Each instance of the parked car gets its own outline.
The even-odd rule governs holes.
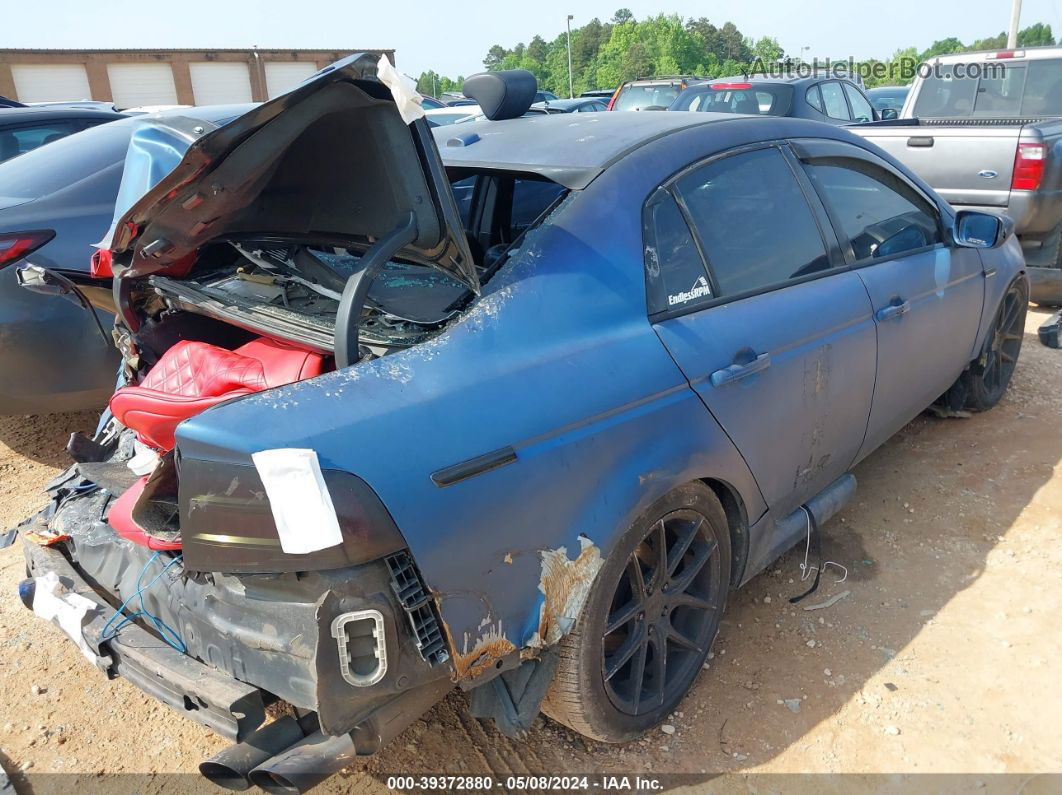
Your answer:
[[[127,111],[121,111],[115,106],[113,102],[106,101],[84,100],[70,100],[68,101],[52,101],[28,103],[27,107],[44,108],[90,109],[115,113]]]
[[[121,114],[105,111],[61,107],[51,108],[24,107],[0,109],[0,163],[44,145],[57,141],[73,133],[122,118]],[[1,188],[0,193],[6,193]]]
[[[856,85],[846,80],[813,78],[758,79],[725,78],[692,85],[678,95],[667,110],[684,111],[737,113],[803,118],[835,124],[860,123],[875,120],[877,116],[867,98]]]
[[[667,110],[677,96],[691,84],[697,82],[703,82],[704,78],[684,76],[680,77],[668,77],[646,78],[626,82],[617,88],[608,105],[609,110],[622,111]]]
[[[1049,47],[949,55],[932,59],[929,75],[916,77],[900,116],[901,123],[888,122],[859,129],[860,134],[912,168],[954,206],[1006,214],[1013,219],[1030,273],[1032,300],[1047,305],[1062,304],[1062,47]]]
[[[425,111],[425,117],[430,127],[447,126],[455,123],[472,119],[481,113],[479,105],[474,103],[457,106],[446,106],[436,109],[429,109]]]
[[[603,99],[607,102],[615,92],[615,89],[592,89],[581,93],[579,97],[590,97]]]
[[[61,278],[88,277],[92,252],[110,225],[130,137],[140,121],[121,119],[96,126],[0,164],[0,340],[0,415],[48,413],[101,407],[113,391],[119,359],[110,339],[111,314],[97,308],[98,324],[71,292],[68,300],[35,294],[18,286],[17,269],[28,262],[51,269]],[[167,114],[167,118],[195,113],[200,120],[215,122],[238,115],[245,107],[206,108]],[[105,294],[111,289],[108,277],[83,282],[80,289],[88,295]]]
[[[880,113],[887,110],[896,112],[896,118],[902,109],[911,86],[881,86],[865,90],[865,92],[873,107]]]
[[[200,767],[215,781],[299,792],[388,742],[458,684],[467,687],[472,710],[515,735],[540,711],[598,741],[627,741],[665,720],[701,673],[729,595],[838,510],[855,490],[851,467],[941,395],[953,406],[987,410],[1003,396],[1020,350],[1028,284],[1009,223],[994,214],[954,210],[907,168],[844,128],[799,119],[668,113],[520,118],[534,95],[499,73],[473,77],[487,120],[431,133],[422,118],[406,125],[374,76],[378,57],[358,53],[298,88],[197,139],[181,164],[173,165],[181,135],[157,123],[142,135],[161,144],[123,178],[147,193],[117,213],[108,242],[125,375],[98,435],[72,442],[79,464],[51,484],[51,506],[26,524],[47,546],[23,539],[30,578],[19,587],[24,602],[57,617],[99,670],[126,677],[175,709],[238,741]],[[266,701],[276,697],[301,709],[259,730]],[[470,183],[469,200],[458,205],[449,185]],[[113,608],[132,605],[139,622]]]
[[[545,102],[536,101],[529,109],[529,113],[576,113],[597,112],[607,110],[607,103],[603,100],[596,98],[588,98],[580,97],[573,99],[556,99]]]
[[[433,97],[422,95],[420,99],[422,108],[426,110],[446,108],[448,106],[444,102]]]

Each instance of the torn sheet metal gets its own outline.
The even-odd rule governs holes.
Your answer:
[[[416,82],[409,77],[398,72],[385,55],[381,55],[377,69],[377,76],[391,91],[403,122],[408,125],[417,119],[424,117],[425,113],[420,103],[420,96],[416,90]]]
[[[460,649],[446,626],[451,648],[454,650],[453,663],[457,679],[476,678],[486,671],[492,669],[496,661],[501,659],[516,651],[516,646],[506,637],[500,622],[485,620],[480,627],[482,631],[476,640],[472,640],[470,633],[465,631]]]
[[[554,645],[574,627],[588,596],[597,574],[603,563],[599,548],[587,537],[579,536],[581,552],[574,560],[569,559],[566,547],[542,551],[542,571],[538,590],[545,596],[541,606],[538,629],[526,645],[530,648],[542,648]]]
[[[341,544],[343,539],[334,506],[322,474],[316,451],[309,449],[281,448],[256,452],[251,456],[263,484],[277,529],[282,550],[288,554],[306,554]]]
[[[89,662],[95,663],[97,656],[84,638],[82,629],[86,615],[98,608],[93,602],[77,593],[63,591],[58,575],[53,571],[49,571],[45,576],[35,578],[32,609],[35,614],[44,620],[55,623],[78,647]]]

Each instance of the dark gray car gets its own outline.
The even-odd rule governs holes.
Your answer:
[[[53,143],[67,136],[101,124],[124,118],[123,114],[101,109],[64,106],[0,108],[0,163],[49,143]]]
[[[110,225],[130,137],[137,125],[149,115],[96,126],[0,164],[0,398],[0,415],[67,411],[101,406],[113,391],[119,357],[110,339],[76,301],[36,294],[18,286],[17,269],[31,262],[77,282],[90,299],[95,295],[105,299],[110,289],[110,279],[93,280],[89,274],[91,256]],[[249,106],[224,106],[165,112],[218,123],[244,113]],[[103,311],[96,312],[104,331],[110,328],[113,319]]]
[[[863,91],[853,83],[845,79],[817,77],[793,78],[726,78],[699,83],[686,88],[667,109],[674,111],[693,111],[720,112],[802,118],[840,125],[873,121],[879,118]]]

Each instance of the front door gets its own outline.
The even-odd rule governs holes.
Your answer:
[[[769,506],[781,516],[798,506],[849,469],[864,438],[874,384],[875,332],[868,295],[858,275],[845,269],[822,210],[796,164],[777,146],[767,146],[712,159],[661,187],[646,206],[646,223],[650,305],[657,333],[706,405],[743,454]]]
[[[801,162],[828,210],[848,262],[865,285],[873,306],[878,337],[877,379],[867,436],[859,456],[869,453],[944,393],[974,356],[970,342],[976,338],[984,296],[984,274],[978,251],[948,245],[941,213],[933,201],[897,171],[875,155],[846,143],[827,142],[797,146]]]

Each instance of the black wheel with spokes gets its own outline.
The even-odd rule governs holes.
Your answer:
[[[987,337],[981,357],[969,367],[960,380],[965,390],[965,408],[976,411],[984,411],[996,405],[1006,392],[1018,360],[1022,344],[1029,297],[1027,283],[1023,278],[1010,285],[1001,302]]]
[[[632,739],[668,716],[690,688],[707,655],[725,605],[730,575],[730,538],[724,512],[713,491],[699,482],[681,487],[657,501],[624,535],[602,568],[575,629],[560,644],[561,662],[542,709],[547,715],[592,738],[612,742]]]

